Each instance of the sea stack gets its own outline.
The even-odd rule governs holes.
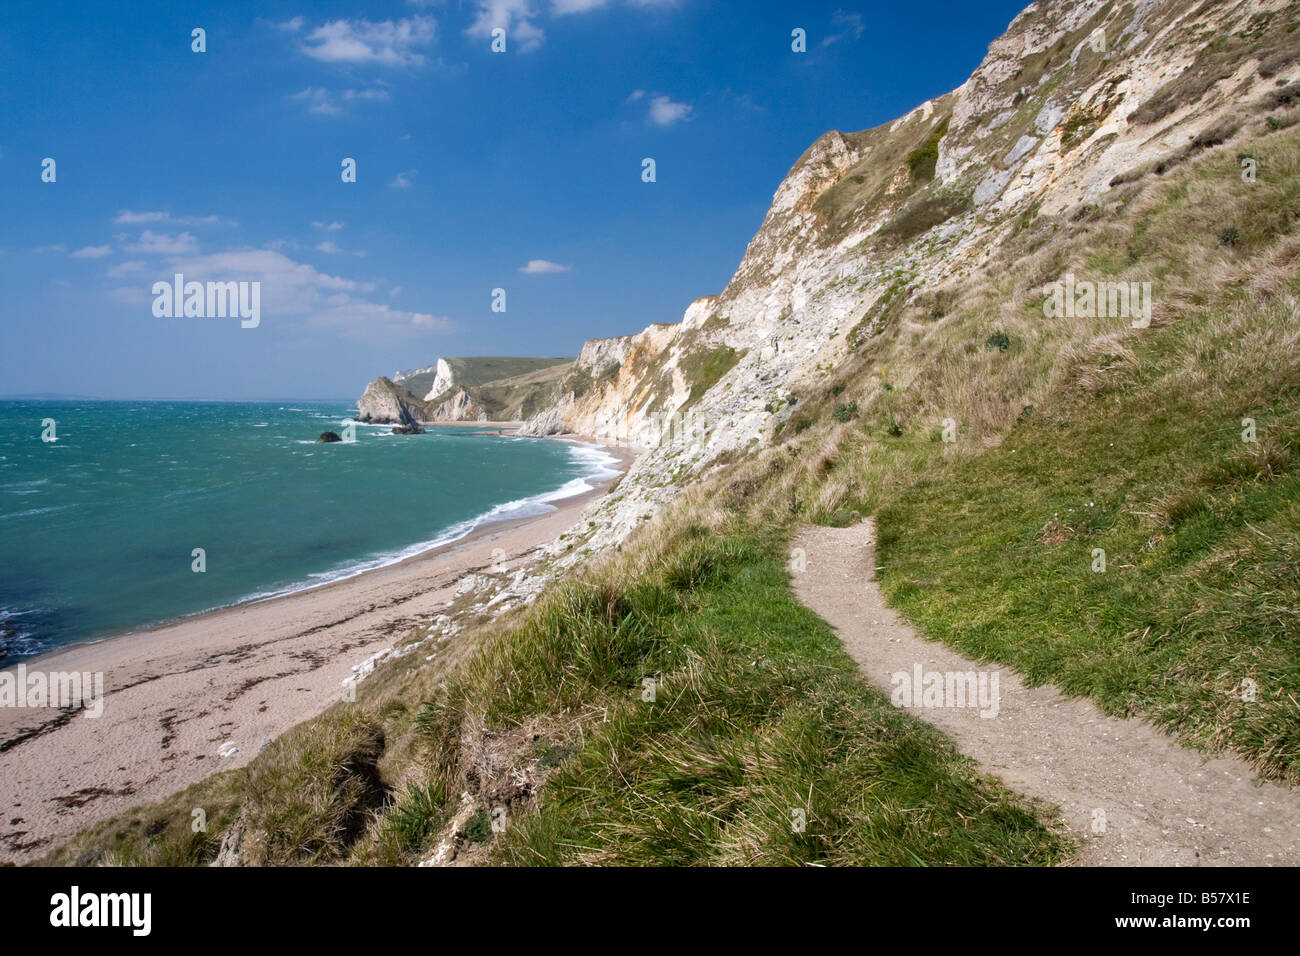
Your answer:
[[[369,384],[357,403],[358,421],[366,423],[389,424],[408,426],[417,424],[423,410],[420,401],[404,388],[387,378],[382,376]]]

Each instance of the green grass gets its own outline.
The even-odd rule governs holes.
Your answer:
[[[1300,477],[1294,470],[1300,415],[1300,390],[1295,345],[1287,343],[1285,306],[1240,301],[1200,313],[1141,341],[1133,363],[1112,367],[1098,385],[1065,396],[1012,432],[1003,444],[913,485],[879,516],[885,592],[924,631],[972,655],[1009,663],[1035,683],[1052,682],[1119,715],[1147,715],[1191,742],[1236,749],[1269,775],[1300,783]],[[1242,442],[1242,418],[1256,418],[1259,442]],[[1092,571],[1094,548],[1106,551],[1106,572]],[[1258,686],[1256,700],[1242,700],[1246,679]],[[1258,363],[1233,359],[1236,353],[1260,356]]]
[[[1090,112],[1085,110],[1074,108],[1063,125],[1061,142],[1063,149],[1070,150],[1093,134],[1099,127],[1101,120]]]
[[[950,118],[946,117],[936,125],[920,146],[909,153],[905,159],[913,183],[924,183],[934,178],[939,152],[939,143],[947,132]]]
[[[481,386],[575,361],[570,357],[557,358],[492,356],[488,357],[449,357],[445,359],[452,371],[457,386]],[[433,376],[429,375],[430,386]]]
[[[923,121],[910,121],[893,131],[890,124],[859,133],[845,135],[845,141],[862,154],[860,160],[819,195],[812,206],[822,223],[815,241],[824,246],[838,243],[852,232],[863,227],[880,213],[891,209],[910,195],[924,190],[933,179],[938,157],[938,145],[947,129],[949,119],[945,117],[932,126]],[[933,108],[941,113],[951,108],[952,98],[950,94],[932,101]],[[908,168],[908,181],[901,192],[896,189],[895,179],[903,168]]]
[[[880,229],[880,236],[896,242],[905,243],[950,219],[963,214],[971,208],[970,196],[947,194],[915,200],[905,206]]]
[[[835,421],[840,422],[848,422],[854,419],[858,416],[859,410],[856,402],[851,402],[837,405],[832,414]]]
[[[687,401],[681,406],[683,410],[690,407],[710,388],[737,364],[744,353],[725,346],[717,348],[695,351],[680,360],[680,370],[692,387]]]
[[[497,719],[525,720],[537,707],[574,706],[595,694],[609,709],[585,728],[584,744],[548,782],[540,808],[518,819],[493,847],[495,861],[510,864],[756,865],[847,864],[928,865],[1056,862],[1066,849],[1025,803],[976,773],[942,735],[891,706],[885,696],[865,686],[830,628],[792,598],[779,551],[747,538],[710,539],[702,535],[684,539],[658,573],[622,593],[591,594],[595,620],[573,630],[564,653],[540,652],[529,641],[511,646],[517,685],[541,689],[549,702],[515,692]],[[653,702],[642,699],[644,678],[657,680]],[[795,810],[805,815],[802,833],[792,823]]]
[[[371,846],[367,847],[368,852],[361,856],[364,862],[398,865],[430,843],[447,819],[447,799],[440,779],[423,786],[408,784],[406,791],[382,816]]]

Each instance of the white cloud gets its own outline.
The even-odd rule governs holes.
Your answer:
[[[169,218],[167,213],[159,212],[139,212],[128,210],[123,210],[115,217],[114,222],[121,223],[129,223],[133,224],[137,223],[166,221]]]
[[[567,266],[541,259],[535,259],[529,261],[526,266],[520,268],[519,271],[525,274],[547,274],[571,271],[572,266]]]
[[[520,52],[530,52],[540,47],[545,39],[545,33],[531,21],[537,15],[528,0],[478,0],[478,12],[474,21],[465,31],[469,36],[488,38],[494,28],[504,28],[510,38],[517,46]]]
[[[179,256],[168,259],[168,270],[192,273],[194,279],[204,281],[208,278],[238,281],[262,281],[283,290],[291,290],[305,297],[308,291],[336,293],[341,292],[369,292],[374,286],[319,272],[309,265],[296,262],[278,251],[247,249],[196,256]],[[307,303],[303,302],[294,312],[304,311]]]
[[[552,0],[551,10],[553,14],[558,15],[583,13],[602,8],[606,5],[606,0]],[[630,5],[642,8],[664,8],[676,6],[680,0],[629,0]]]
[[[412,169],[397,173],[393,180],[389,183],[390,187],[397,188],[410,188],[413,184],[414,180],[418,174],[418,169]]]
[[[334,328],[342,328],[354,334],[368,335],[378,331],[391,331],[450,332],[457,329],[456,323],[450,318],[395,309],[386,304],[359,301],[347,296],[336,296],[312,316],[313,324]]]
[[[188,281],[258,281],[261,285],[261,309],[264,323],[271,316],[300,319],[312,325],[341,329],[349,334],[370,335],[377,332],[450,331],[457,326],[448,318],[397,309],[385,304],[371,302],[365,297],[376,291],[377,283],[361,282],[325,273],[273,250],[246,249],[189,257],[172,257],[158,269],[158,280],[169,281],[175,272],[182,272]]]
[[[69,254],[72,258],[93,259],[101,258],[109,255],[113,252],[111,246],[107,245],[99,246],[86,246]]]
[[[532,52],[541,46],[545,38],[545,32],[528,20],[521,20],[516,25],[511,36],[522,52]]]
[[[62,253],[66,252],[66,246],[60,242],[55,244],[45,245],[35,248],[34,251],[37,254]]]
[[[390,98],[390,93],[384,88],[346,89],[335,93],[326,88],[310,86],[289,97],[293,100],[306,103],[309,112],[325,115],[336,115],[343,111],[341,103],[370,102],[387,102]]]
[[[123,209],[119,212],[113,221],[120,224],[163,223],[177,225],[224,225],[231,226],[237,224],[232,220],[214,215],[200,217],[190,216],[175,216],[167,212],[157,211],[136,211]]]
[[[289,97],[293,100],[306,103],[309,112],[321,115],[335,115],[341,112],[341,108],[335,100],[328,89],[319,87],[310,86]]]
[[[451,332],[458,328],[457,324],[452,320],[446,317],[440,317],[430,314],[412,313],[412,325],[427,330],[433,330],[441,332]]]
[[[174,236],[145,229],[141,234],[138,242],[127,247],[128,251],[165,256],[192,254],[198,252],[198,241],[187,231]]]
[[[130,260],[121,263],[109,269],[107,273],[108,277],[121,277],[142,274],[145,270],[145,262],[138,260]]]
[[[345,254],[344,250],[334,242],[326,239],[315,246],[316,250],[326,254],[337,255]],[[346,253],[358,257],[366,257],[366,250],[359,250],[350,253]]]
[[[557,15],[583,13],[605,6],[605,0],[553,0],[552,7],[552,12]]]
[[[864,34],[865,28],[861,13],[841,10],[836,10],[831,19],[833,24],[842,28],[838,33],[826,37],[820,42],[823,48],[845,39],[856,42]]]
[[[343,91],[342,96],[344,100],[349,102],[358,101],[373,101],[384,102],[390,100],[390,95],[387,90],[379,88],[368,88],[366,89],[348,89]]]
[[[389,66],[417,66],[425,63],[427,58],[412,48],[430,45],[435,37],[435,20],[425,16],[417,16],[408,19],[377,21],[339,19],[327,22],[309,33],[300,48],[307,55],[318,60],[335,63],[368,63]]]
[[[286,32],[296,32],[300,30],[305,22],[303,16],[295,16],[289,20],[276,24],[278,28]]]
[[[652,98],[649,111],[649,118],[654,124],[667,127],[680,121],[692,119],[693,109],[689,104],[673,101],[667,96],[660,95]]]
[[[640,89],[637,89],[630,94],[625,102],[631,103],[639,101],[646,95],[644,90]]]
[[[341,222],[335,221],[328,222],[318,221],[313,221],[311,225],[315,228],[327,231],[337,231],[341,230],[345,227]]]

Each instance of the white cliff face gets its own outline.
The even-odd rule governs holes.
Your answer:
[[[433,412],[429,420],[435,422],[464,421],[484,421],[488,419],[487,413],[476,404],[465,389],[457,389],[454,394],[441,403]]]
[[[1017,217],[1032,207],[1053,215],[1103,196],[1116,176],[1170,155],[1278,83],[1298,78],[1294,62],[1267,80],[1253,72],[1257,62],[1244,58],[1237,72],[1153,123],[1132,122],[1134,113],[1193,63],[1205,45],[1263,14],[1281,14],[1290,0],[1231,0],[1202,7],[1182,0],[1140,0],[1134,2],[1043,0],[1020,13],[968,81],[951,93],[923,104],[895,122],[861,134],[827,133],[809,148],[778,187],[768,213],[724,292],[692,302],[679,324],[650,326],[636,335],[588,342],[575,366],[591,383],[580,395],[572,391],[526,425],[526,434],[574,433],[648,449],[619,484],[618,492],[590,508],[582,523],[594,522],[591,548],[610,547],[676,495],[674,482],[701,470],[725,451],[754,449],[769,441],[775,424],[793,413],[789,398],[809,394],[860,339],[877,330],[889,295],[909,297],[980,267],[1013,231]],[[882,230],[924,201],[951,202],[951,218],[900,241],[881,241]],[[932,181],[914,181],[904,158],[945,123]],[[738,358],[716,381],[698,380],[700,359],[729,350]]]
[[[431,401],[448,391],[455,385],[453,373],[451,368],[444,358],[439,358],[436,363],[431,369],[435,372],[435,378],[428,392],[424,397],[426,401]]]
[[[618,366],[622,364],[630,347],[633,336],[621,336],[617,337],[588,340],[584,345],[576,361],[575,366],[597,376],[611,366]]]
[[[1175,0],[1147,0],[1126,4],[1090,0],[1082,3],[1034,3],[1015,19],[1007,34],[992,43],[984,61],[955,98],[951,123],[941,145],[936,175],[946,185],[958,183],[964,174],[980,172],[974,201],[1004,215],[1038,200],[1042,214],[1052,215],[1105,194],[1116,175],[1163,158],[1233,113],[1239,104],[1256,100],[1277,82],[1256,74],[1257,61],[1243,56],[1236,73],[1152,124],[1133,123],[1134,114],[1166,85],[1191,68],[1206,45],[1274,14],[1271,29],[1283,30],[1287,0],[1247,0],[1201,5]],[[1022,130],[1010,120],[1025,103],[1042,103],[1032,125]],[[1002,160],[992,162],[979,141],[989,138],[1008,145]],[[993,135],[1003,123],[1020,134],[1014,141],[1003,133]]]

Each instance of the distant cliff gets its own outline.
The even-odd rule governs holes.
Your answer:
[[[431,366],[398,374],[396,381],[381,377],[370,384],[358,403],[360,420],[399,424],[403,413],[415,420],[430,422],[478,421],[516,422],[530,418],[555,405],[562,395],[561,386],[575,364],[568,358],[500,357],[442,357]]]

